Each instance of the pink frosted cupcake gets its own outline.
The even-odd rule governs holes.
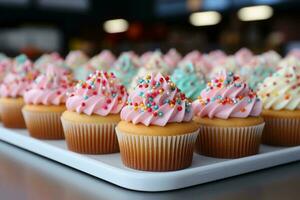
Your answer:
[[[264,124],[263,118],[260,117],[262,110],[262,103],[255,93],[248,87],[248,85],[237,76],[230,72],[222,71],[211,80],[212,81],[207,83],[207,87],[202,91],[198,99],[193,102],[193,107],[195,114],[194,122],[195,121],[200,124],[199,136],[196,143],[196,152],[208,156],[224,158],[235,158],[247,156],[259,153],[259,147]]]
[[[96,71],[88,77],[87,81],[79,81],[75,88],[66,101],[67,111],[64,112],[61,118],[67,144],[69,150],[81,153],[92,154],[101,154],[118,152],[119,150],[115,129],[116,124],[120,121],[119,113],[126,102],[127,98],[127,93],[125,87],[119,83],[114,74],[100,71]]]
[[[64,135],[60,119],[62,113],[66,110],[65,103],[67,94],[71,89],[73,85],[72,74],[71,76],[70,72],[63,68],[52,64],[49,64],[47,68],[46,73],[42,74],[36,78],[33,84],[31,89],[25,92],[24,97],[25,105],[22,110],[23,114],[26,124],[28,130],[31,136],[36,138],[43,139],[63,139]]]
[[[146,75],[144,78],[140,79],[138,84],[128,98],[128,105],[123,108],[121,112],[121,117],[122,121],[117,125],[116,130],[120,147],[121,157],[124,164],[128,167],[140,170],[151,171],[167,171],[183,169],[191,165],[193,154],[194,145],[198,134],[198,125],[192,121],[193,113],[191,109],[191,102],[176,87],[174,83],[170,81],[168,76],[164,77],[161,73],[156,74],[154,73],[151,75]]]
[[[24,104],[23,97],[25,91],[29,90],[33,81],[38,75],[38,71],[34,70],[32,62],[24,55],[20,55],[14,59],[12,68],[10,73],[7,74],[2,83],[0,87],[0,93],[1,97],[0,102],[0,108],[1,118],[4,126],[11,128],[25,128],[25,124],[21,110]]]

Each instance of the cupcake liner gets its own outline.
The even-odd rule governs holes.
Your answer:
[[[59,139],[64,139],[64,134],[60,118],[62,114],[62,112],[36,112],[24,109],[22,111],[25,120],[26,126],[29,132],[30,136],[35,138],[42,139],[48,139],[52,140]]]
[[[67,144],[69,150],[80,153],[87,154],[103,154],[114,153],[119,152],[119,148],[116,134],[115,133],[115,128],[118,123],[101,123],[97,124],[89,123],[84,123],[72,122],[61,118],[63,126],[65,137]]]
[[[280,146],[293,146],[300,145],[300,119],[298,118],[271,118],[267,117],[269,118],[264,118],[266,124],[263,133],[262,137],[262,141],[264,144]]]
[[[4,126],[8,128],[26,128],[25,122],[22,113],[22,108],[24,104],[19,104],[7,103],[1,102],[0,105],[1,120]]]
[[[139,170],[148,171],[170,171],[177,170],[189,167],[191,164],[193,156],[193,149],[198,133],[198,131],[191,133],[181,135],[171,136],[154,136],[132,135],[121,131],[116,129],[118,139],[120,147],[122,161],[127,167]]]
[[[261,140],[261,137],[264,126],[264,123],[255,126],[243,127],[216,127],[201,125],[200,128],[199,135],[196,142],[195,151],[199,154],[212,157],[223,158],[238,158],[253,155],[258,153]]]

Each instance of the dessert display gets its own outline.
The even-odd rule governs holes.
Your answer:
[[[0,113],[4,126],[8,128],[27,128],[30,135],[37,139],[65,140],[68,150],[83,154],[108,154],[120,152],[123,164],[128,168],[145,171],[173,171],[188,168],[196,156],[202,155],[215,158],[239,158],[254,155],[259,153],[261,143],[273,146],[293,146],[300,145],[300,135],[297,131],[300,127],[300,88],[300,50],[292,50],[284,58],[272,50],[257,55],[244,47],[232,55],[219,50],[204,53],[194,50],[182,56],[175,48],[164,54],[159,50],[146,52],[140,56],[132,51],[123,52],[117,57],[107,49],[89,59],[82,51],[70,51],[65,60],[57,53],[44,54],[33,63],[24,54],[12,59],[0,53]]]

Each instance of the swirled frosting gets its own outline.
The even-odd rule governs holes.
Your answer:
[[[130,56],[131,55],[126,53],[124,54],[125,53],[121,54],[117,61],[115,62],[113,66],[109,71],[109,72],[113,72],[115,75],[125,87],[129,87],[131,83],[133,78],[137,73],[139,69],[140,63],[139,65],[139,60],[134,57]]]
[[[172,80],[183,93],[185,93],[188,98],[195,99],[199,96],[201,91],[205,88],[206,84],[203,73],[201,72],[199,68],[196,68],[194,64],[190,61],[184,61],[186,62],[181,62],[180,66],[176,69],[175,68],[174,72],[171,77]]]
[[[191,108],[191,103],[179,89],[175,85],[168,76],[164,77],[161,73],[153,74],[151,75],[147,75],[143,78],[140,78],[138,84],[134,90],[129,96],[127,106],[124,107],[121,112],[121,120],[129,121],[135,124],[141,123],[147,126],[152,125],[164,126],[168,123],[177,122],[184,122],[192,120],[193,114]]]
[[[195,62],[199,61],[201,59],[202,55],[198,50],[193,50],[195,51],[192,51],[187,54],[186,54],[182,60],[183,61],[190,61],[194,63]]]
[[[234,56],[239,66],[243,66],[243,65],[248,63],[252,58],[254,56],[252,52],[248,49],[246,48],[241,48],[240,50],[236,52]]]
[[[149,74],[155,73],[159,73],[158,72],[163,74],[166,75],[170,73],[170,69],[169,67],[164,60],[163,57],[162,53],[159,51],[155,51],[151,56],[146,64],[141,68],[133,79],[132,83],[131,84],[130,89],[134,88],[137,84],[140,77],[143,77]]]
[[[207,87],[203,90],[197,100],[193,101],[193,108],[196,115],[200,117],[219,118],[223,119],[234,118],[244,118],[252,116],[260,116],[262,109],[262,104],[256,93],[251,90],[246,83],[242,81],[240,77],[235,75],[231,72],[227,72],[223,70],[214,77],[211,81],[207,83]]]
[[[295,110],[300,109],[300,72],[299,67],[285,67],[280,69],[276,72],[270,77],[268,77],[264,80],[262,84],[260,84],[258,90],[258,94],[262,100],[263,104],[263,108],[267,110]]]
[[[10,58],[3,54],[0,54],[0,82],[1,84],[3,80],[7,73],[11,70],[12,66],[12,60]]]
[[[88,75],[92,73],[96,70],[102,70],[107,71],[112,66],[116,59],[114,55],[111,51],[107,50],[103,50],[102,52],[97,55],[93,56],[90,60],[81,67],[78,67],[73,70],[75,80],[85,80],[88,76]]]
[[[182,58],[178,51],[175,49],[173,48],[169,50],[163,57],[164,60],[169,67],[174,68],[176,67],[178,63],[181,59]]]
[[[91,74],[86,81],[79,81],[75,87],[74,92],[70,93],[69,97],[67,98],[66,105],[68,110],[86,114],[86,115],[90,115],[94,114],[104,116],[111,114],[116,114],[120,112],[122,108],[126,103],[127,97],[128,96],[125,87],[119,83],[119,81],[113,73],[109,73],[98,70]]]
[[[73,85],[72,74],[67,70],[59,66],[52,64],[48,64],[47,68],[46,73],[39,75],[32,84],[32,88],[30,90],[26,91],[24,95],[24,99],[25,103],[39,105],[37,104],[50,105],[57,105],[64,104],[66,100],[68,90],[70,92]]]
[[[33,81],[38,75],[38,71],[33,68],[33,65],[31,61],[24,55],[20,55],[14,59],[12,68],[10,73],[8,73],[4,79],[2,85],[1,83],[0,91],[1,97],[7,97],[14,98],[21,97],[23,96],[25,91],[30,89],[31,88],[31,84]]]
[[[45,73],[47,69],[47,65],[50,64],[60,65],[63,66],[64,62],[63,58],[56,52],[54,52],[50,54],[45,54],[38,58],[34,63],[34,68],[38,70],[43,73]]]
[[[70,51],[65,60],[65,64],[69,67],[73,69],[78,68],[76,67],[81,67],[83,65],[88,62],[88,56],[83,52],[79,50],[75,50],[77,51]]]

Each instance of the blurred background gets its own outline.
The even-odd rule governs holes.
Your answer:
[[[245,46],[257,53],[273,49],[284,55],[290,48],[300,47],[300,0],[294,0],[121,0],[98,1],[94,0],[0,0],[0,51],[10,56],[14,56],[22,52],[32,58],[36,58],[44,53],[56,51],[65,56],[71,49],[79,49],[84,51],[89,55],[93,55],[104,49],[108,49],[117,54],[122,51],[131,50],[142,53],[148,50],[160,49],[164,52],[173,46],[183,54],[195,49],[205,52],[215,49],[222,49],[228,53],[232,53]]]

